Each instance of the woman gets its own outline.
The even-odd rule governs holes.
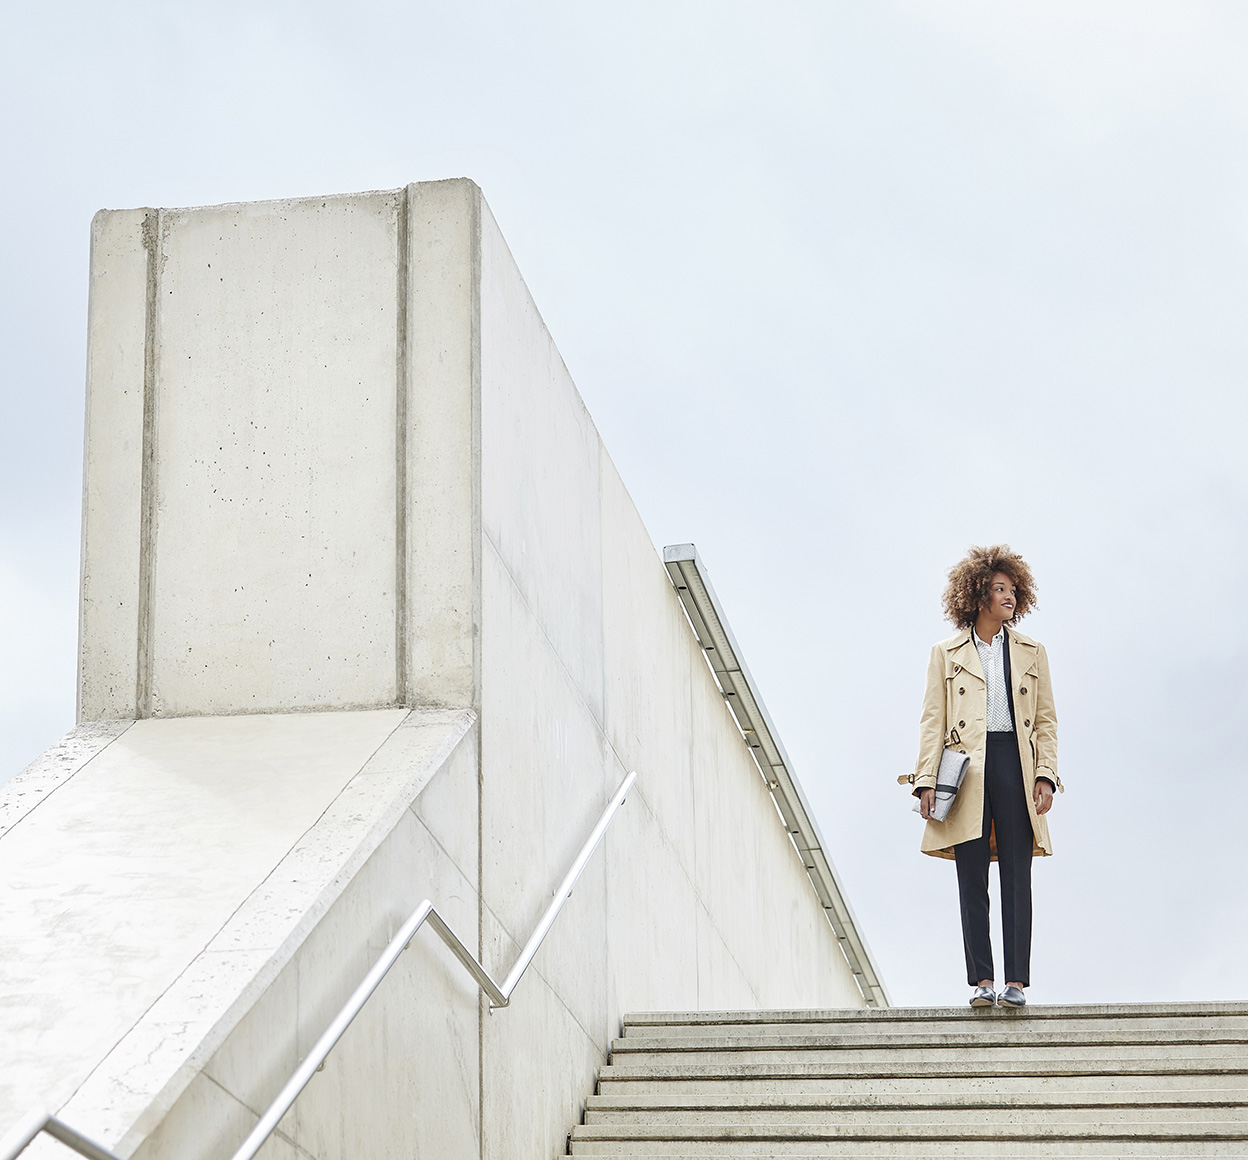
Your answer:
[[[927,823],[921,848],[928,855],[955,859],[965,954],[972,1006],[1024,1006],[1029,970],[1032,919],[1031,870],[1032,854],[1049,855],[1052,851],[1046,818],[1061,783],[1056,771],[1056,721],[1046,653],[1040,644],[1010,629],[1035,606],[1035,584],[1029,566],[1006,545],[975,547],[951,571],[943,598],[944,612],[959,631],[931,650],[921,722],[919,756],[910,781]],[[946,746],[971,756],[964,779],[944,822],[932,818],[937,772]],[[989,928],[988,872],[990,859],[999,861],[1006,988],[997,997]]]

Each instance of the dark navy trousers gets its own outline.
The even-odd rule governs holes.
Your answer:
[[[1033,834],[1015,733],[1011,732],[988,732],[984,776],[983,827],[981,837],[954,846],[968,982],[973,987],[982,979],[996,979],[989,928],[990,912],[988,886],[990,857],[990,835],[995,828],[1002,909],[1002,931],[1004,947],[1004,981],[1028,986],[1032,924],[1031,868],[1033,851]]]

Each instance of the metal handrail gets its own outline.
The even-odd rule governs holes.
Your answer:
[[[584,868],[638,776],[633,770],[622,782],[556,890],[552,900],[504,981],[500,986],[446,923],[429,900],[423,900],[406,920],[235,1154],[231,1160],[252,1160],[388,972],[423,924],[428,923],[489,997],[491,1008],[508,1007],[510,998],[562,908]],[[0,1160],[14,1160],[43,1130],[90,1160],[122,1160],[118,1156],[76,1131],[42,1108],[34,1108],[0,1143]]]
[[[35,1107],[30,1110],[0,1142],[0,1160],[13,1160],[43,1131],[90,1160],[122,1160],[115,1154],[69,1126],[42,1107]]]
[[[889,1007],[888,995],[858,923],[852,911],[800,783],[748,669],[694,544],[665,546],[663,554],[665,565],[708,663],[771,794],[777,810],[804,865],[848,965],[868,1007]]]

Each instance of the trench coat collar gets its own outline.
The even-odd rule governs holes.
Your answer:
[[[977,650],[972,639],[973,627],[962,630],[946,642],[946,647],[950,654],[950,659],[955,666],[955,671],[964,670],[984,682],[985,676]]]
[[[1027,672],[1033,666],[1038,650],[1038,642],[1006,627],[1011,664],[1014,677],[1014,684],[1018,684],[1018,678]]]
[[[951,637],[944,643],[954,665],[983,681],[985,677],[979,655],[973,639],[974,627],[970,626]],[[1024,672],[1032,665],[1038,646],[1034,640],[1007,626],[1005,630],[1010,656],[1011,669],[1018,674]]]

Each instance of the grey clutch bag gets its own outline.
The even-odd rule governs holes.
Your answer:
[[[970,759],[969,755],[947,747],[943,750],[935,788],[935,799],[932,811],[932,819],[941,822],[945,821],[964,778]],[[921,812],[920,798],[916,797],[914,801],[913,812]]]

